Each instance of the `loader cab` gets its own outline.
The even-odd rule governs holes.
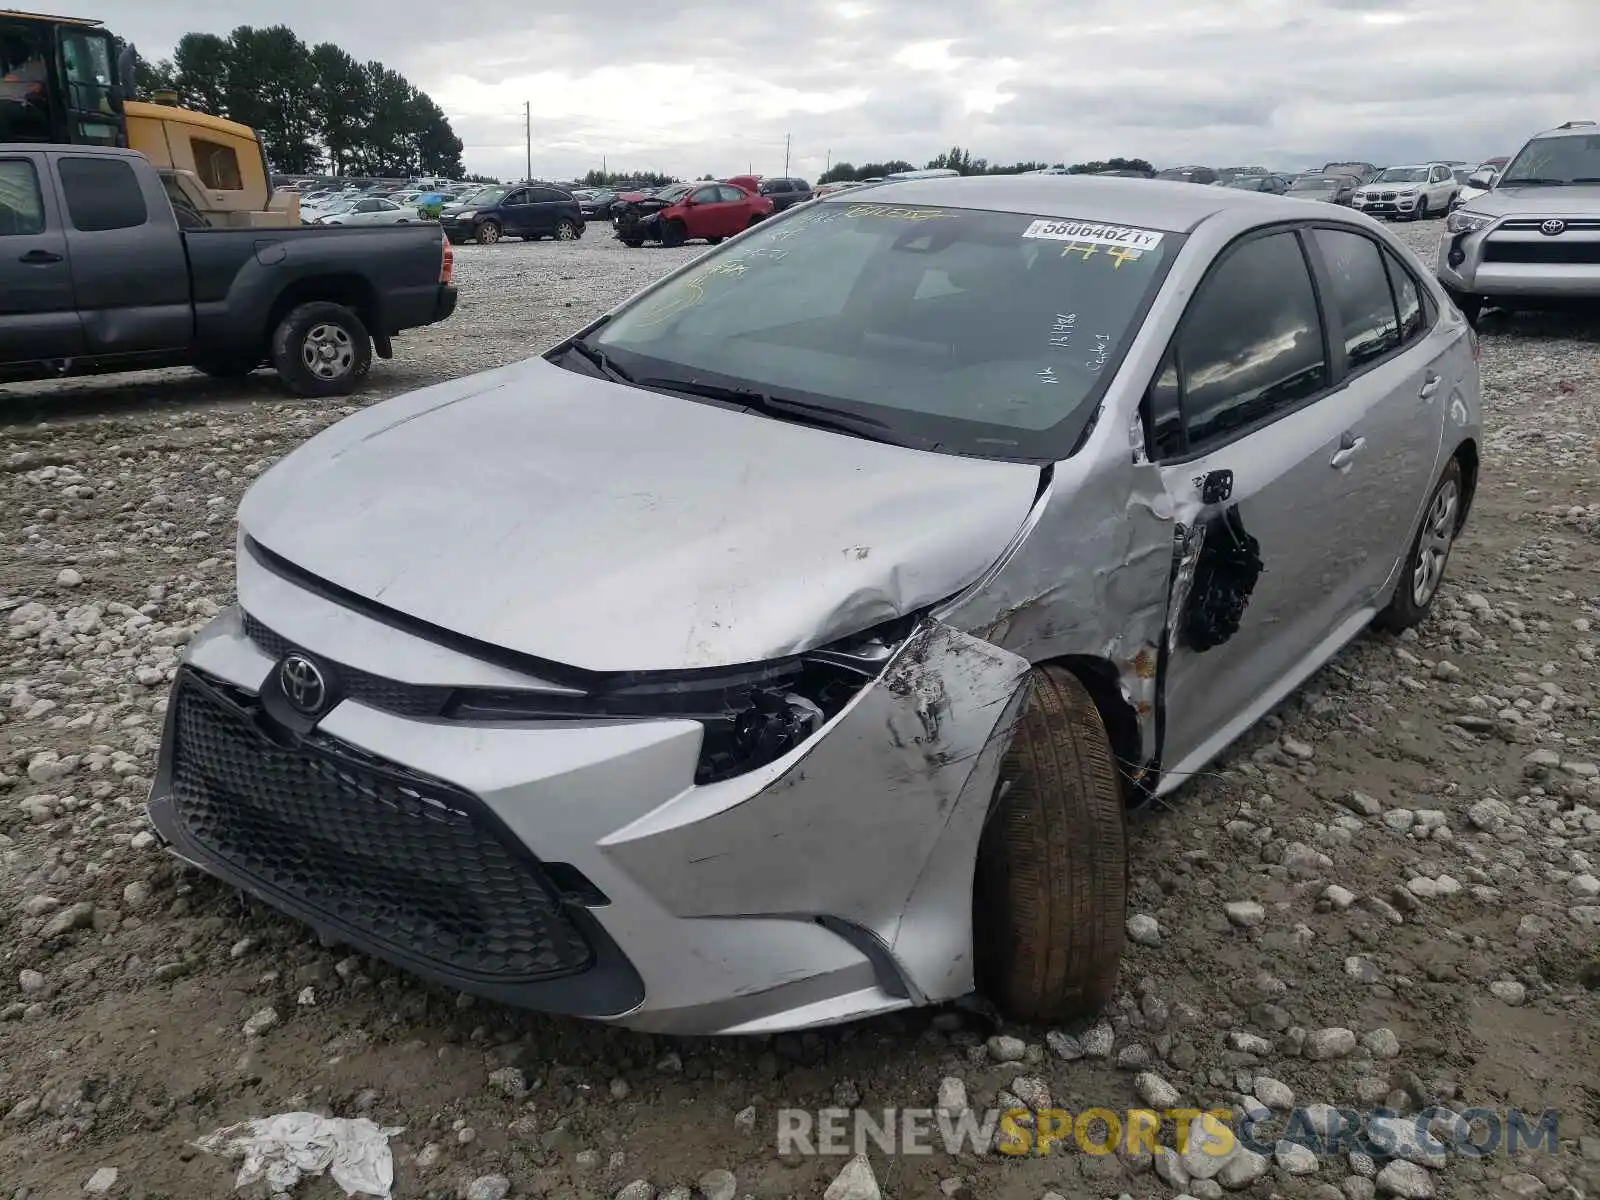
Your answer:
[[[119,50],[111,34],[97,21],[0,10],[0,141],[88,145],[127,146]]]

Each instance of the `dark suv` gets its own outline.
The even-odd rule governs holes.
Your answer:
[[[543,184],[487,187],[445,208],[440,215],[440,226],[452,243],[473,240],[481,244],[497,243],[503,237],[518,237],[530,241],[548,236],[560,240],[574,240],[584,233],[585,220],[578,201],[567,191]]]
[[[812,186],[804,179],[790,178],[763,179],[759,185],[759,193],[773,203],[775,213],[808,201],[813,198]]]

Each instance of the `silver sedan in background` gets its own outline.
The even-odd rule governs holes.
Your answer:
[[[315,219],[314,224],[362,226],[419,223],[421,219],[415,206],[403,205],[387,199],[373,197],[355,200],[343,206],[321,212]]]
[[[442,984],[515,1005],[675,1033],[763,1033],[984,994],[1015,1019],[1057,1020],[1094,1012],[1113,994],[1125,932],[1128,809],[1179,788],[1368,625],[1400,631],[1426,618],[1479,477],[1479,382],[1475,336],[1425,268],[1377,223],[1352,211],[1232,189],[1107,177],[921,179],[823,198],[730,239],[539,357],[370,406],[316,436],[257,480],[239,509],[238,602],[192,641],[173,686],[150,817],[174,852],[340,940]]]

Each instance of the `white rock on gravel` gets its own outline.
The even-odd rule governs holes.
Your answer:
[[[1255,901],[1245,900],[1232,902],[1225,906],[1225,914],[1230,923],[1241,928],[1251,928],[1261,925],[1265,916],[1265,911],[1262,905]]]
[[[1526,1001],[1526,988],[1522,983],[1512,980],[1497,980],[1488,984],[1488,990],[1492,996],[1509,1006],[1520,1006]]]
[[[865,1155],[857,1155],[848,1161],[824,1192],[823,1200],[882,1200],[882,1195],[869,1161]]]
[[[733,1173],[725,1169],[718,1168],[707,1171],[696,1181],[700,1200],[734,1200],[738,1190],[736,1178]]]
[[[1163,1111],[1177,1106],[1181,1099],[1181,1092],[1155,1072],[1141,1072],[1134,1077],[1135,1091],[1145,1103],[1158,1111]]]
[[[1317,1156],[1310,1148],[1295,1142],[1280,1140],[1274,1148],[1274,1159],[1279,1168],[1289,1174],[1298,1176],[1315,1173],[1320,1165]]]
[[[1434,1194],[1434,1184],[1431,1176],[1427,1170],[1409,1161],[1397,1160],[1386,1165],[1377,1175],[1376,1184],[1378,1192],[1383,1195],[1397,1197],[1401,1200],[1431,1200]]]
[[[1136,944],[1148,947],[1158,947],[1161,943],[1161,927],[1154,917],[1144,914],[1136,914],[1129,917],[1126,922],[1126,931],[1128,938]]]
[[[94,1171],[83,1185],[83,1190],[87,1193],[93,1195],[106,1195],[116,1186],[119,1176],[119,1169],[115,1167],[101,1167]]]
[[[280,1020],[279,1015],[275,1008],[269,1006],[259,1010],[246,1020],[243,1027],[243,1031],[246,1037],[260,1037],[278,1025]]]
[[[1346,1057],[1355,1050],[1358,1041],[1354,1032],[1345,1028],[1333,1027],[1313,1031],[1307,1035],[1302,1051],[1303,1056],[1314,1061],[1325,1061]]]
[[[1230,1155],[1215,1178],[1226,1190],[1235,1191],[1245,1189],[1261,1178],[1268,1171],[1269,1161],[1265,1156],[1242,1146],[1234,1154]]]
[[[504,1200],[510,1194],[511,1182],[506,1175],[492,1174],[478,1177],[472,1180],[462,1192],[463,1200]]]

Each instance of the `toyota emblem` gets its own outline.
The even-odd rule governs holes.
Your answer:
[[[1547,236],[1555,236],[1559,235],[1565,231],[1566,225],[1565,221],[1558,219],[1550,219],[1542,222],[1540,226],[1541,233]]]
[[[303,654],[293,653],[282,659],[278,669],[279,683],[286,698],[295,709],[306,716],[314,716],[320,713],[327,700],[328,688],[322,672],[314,662]]]

